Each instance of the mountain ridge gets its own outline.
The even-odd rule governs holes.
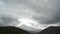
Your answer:
[[[16,27],[12,26],[6,26],[4,27],[0,27],[0,34],[30,34],[30,33],[26,31]]]

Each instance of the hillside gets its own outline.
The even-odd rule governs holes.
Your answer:
[[[0,34],[31,34],[27,32],[19,28],[18,28],[11,26],[7,26],[5,27],[0,27]]]
[[[60,26],[51,26],[47,28],[40,32],[39,34],[60,34]]]

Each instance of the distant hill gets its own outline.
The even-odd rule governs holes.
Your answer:
[[[60,26],[51,26],[47,28],[40,32],[39,34],[60,34]]]
[[[22,29],[10,26],[5,26],[7,27],[0,27],[0,34],[30,34],[30,33],[23,30]]]
[[[7,26],[3,27],[0,27],[0,34],[32,34],[28,32],[19,28],[11,26]],[[39,34],[60,34],[60,26],[51,26],[47,28],[38,33]],[[35,33],[34,32],[34,34],[35,34]]]

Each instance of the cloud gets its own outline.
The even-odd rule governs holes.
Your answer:
[[[19,24],[18,20],[16,20],[18,19],[10,15],[0,15],[0,26],[14,26],[18,24]]]
[[[6,0],[6,1],[5,0],[0,0],[0,3],[1,5],[0,6],[1,8],[0,8],[0,26],[15,26],[21,23],[18,21],[18,18],[22,17],[22,18],[25,18],[25,17],[30,18],[32,16],[35,15],[34,11],[32,10],[33,8],[31,8],[26,5],[24,5],[24,3],[21,2],[21,4],[19,3],[19,1],[17,0],[17,3],[16,0]],[[25,30],[28,29],[28,31],[30,30],[30,31],[34,31],[35,32],[37,30],[38,31],[38,29],[36,29],[31,27],[23,26],[23,27],[22,26],[18,28],[21,28]],[[23,1],[23,0],[20,0],[20,1]],[[25,3],[27,2],[25,1]],[[18,17],[16,18],[16,17]],[[26,27],[24,28],[24,27]],[[39,30],[39,31],[41,31]]]
[[[20,28],[27,31],[31,33],[37,33],[41,31],[42,30],[35,27],[36,28],[32,27],[31,27],[24,25],[21,26],[17,28]]]
[[[60,4],[60,1],[59,3],[60,0],[4,0],[0,0],[0,24],[1,26],[4,25],[2,26],[9,25],[16,25],[17,22],[17,24],[20,23],[16,20],[19,20],[15,18],[17,17],[18,18],[30,18],[40,23],[41,24],[46,26],[47,27],[49,25],[53,26],[51,24],[55,25],[54,24],[60,25],[56,23],[60,23],[60,8],[59,10],[60,6],[59,8]]]
[[[59,0],[57,1],[58,0],[54,0],[52,1],[53,0],[49,0],[44,4],[45,3],[40,3],[45,5],[43,6],[41,6],[37,9],[34,11],[38,14],[32,17],[38,21],[40,22],[38,23],[47,24],[54,24],[60,22],[60,14],[59,16],[60,12],[59,7],[60,9],[59,5],[60,6],[59,2],[60,4]]]

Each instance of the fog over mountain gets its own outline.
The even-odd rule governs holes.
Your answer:
[[[35,31],[33,32],[37,31],[36,32],[39,30],[40,32],[41,30],[47,28],[45,27],[54,26],[60,26],[60,0],[0,0],[0,26],[15,26],[22,29],[30,31]],[[25,23],[24,24],[24,22],[25,22]]]

